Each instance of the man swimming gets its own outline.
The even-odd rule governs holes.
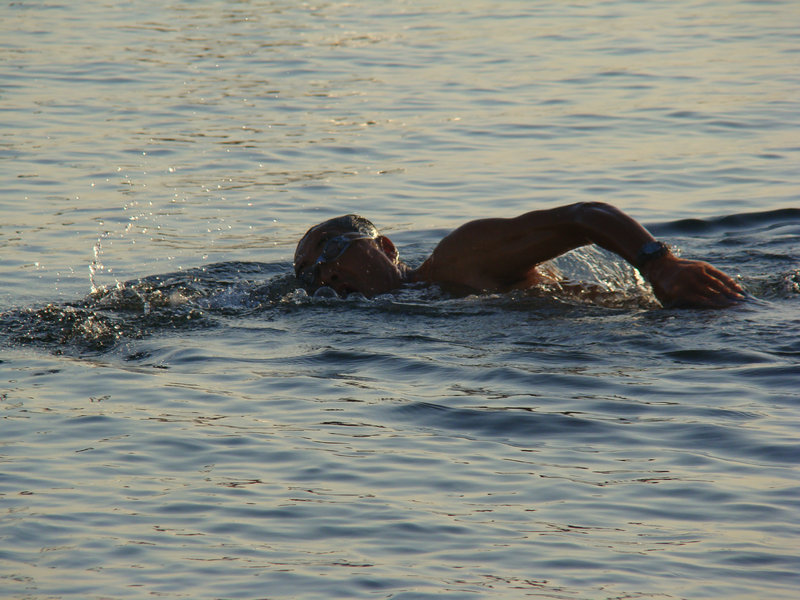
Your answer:
[[[595,244],[617,254],[634,266],[651,285],[658,300],[666,307],[727,307],[745,298],[743,290],[732,278],[705,262],[679,258],[662,242],[656,240],[643,226],[615,207],[600,202],[586,202],[550,209],[532,211],[514,218],[489,218],[468,222],[443,238],[427,259],[416,270],[401,262],[395,245],[379,232],[371,222],[357,215],[348,215],[328,220],[309,229],[299,242],[294,257],[295,274],[309,292],[327,285],[342,297],[357,292],[369,297],[395,290],[407,283],[439,284],[443,289],[461,292],[501,292],[558,282],[557,274],[541,267],[543,263],[580,246]]]

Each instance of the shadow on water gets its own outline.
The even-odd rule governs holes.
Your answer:
[[[174,332],[217,328],[224,318],[278,318],[281,312],[314,307],[365,311],[392,314],[440,314],[449,318],[465,312],[537,310],[545,317],[552,309],[560,319],[566,307],[598,307],[635,311],[658,307],[647,286],[633,269],[613,255],[591,245],[557,259],[554,265],[572,280],[586,284],[583,290],[565,285],[500,295],[488,294],[466,300],[449,296],[435,288],[409,288],[371,300],[361,297],[341,299],[320,292],[311,298],[301,289],[288,263],[224,262],[167,274],[150,276],[95,290],[83,299],[67,303],[11,309],[0,314],[1,335],[7,343],[41,347],[57,353],[103,353],[121,341]],[[649,227],[657,236],[667,236],[690,248],[693,254],[734,266],[729,271],[741,274],[743,284],[754,297],[766,301],[796,298],[800,293],[800,272],[797,268],[796,242],[800,235],[800,208],[736,215],[707,220],[689,219]],[[712,244],[704,239],[698,242],[698,237],[715,236]]]

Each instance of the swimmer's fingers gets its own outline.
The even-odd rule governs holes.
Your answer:
[[[694,263],[691,268],[685,270],[686,278],[686,286],[682,287],[680,293],[684,297],[684,301],[696,306],[715,307],[728,307],[744,299],[743,290],[733,279],[710,265],[703,263]]]
[[[729,306],[745,299],[744,291],[739,284],[725,274],[711,267],[712,272],[708,273],[707,285],[705,297],[709,304],[715,306]]]
[[[732,298],[740,300],[745,298],[745,292],[741,285],[728,275],[709,265],[709,266],[712,271],[711,275],[714,281],[719,286],[715,286],[716,290]]]

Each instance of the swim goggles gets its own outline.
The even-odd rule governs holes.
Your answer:
[[[351,232],[335,236],[327,240],[320,254],[313,264],[302,270],[297,271],[296,276],[305,286],[312,287],[316,286],[321,265],[335,261],[343,255],[354,241],[365,239],[375,239],[374,236],[366,235],[356,232]]]

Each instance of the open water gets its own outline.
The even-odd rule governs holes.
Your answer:
[[[787,1],[576,2],[493,0],[369,2],[21,0],[0,7],[0,598],[549,598],[553,599],[656,598],[794,599],[800,583],[800,4]],[[504,216],[581,200],[610,201],[639,219],[686,256],[707,259],[740,279],[753,298],[732,310],[662,310],[646,287],[620,259],[588,248],[557,260],[562,270],[606,289],[596,302],[554,293],[450,297],[435,289],[409,289],[371,300],[309,298],[290,276],[294,243],[311,224],[345,212],[363,212],[394,239],[406,260],[417,265],[448,230],[475,217]]]

